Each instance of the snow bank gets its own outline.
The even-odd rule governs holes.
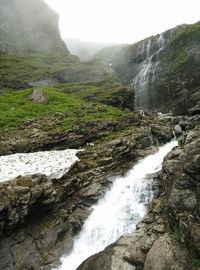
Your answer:
[[[19,153],[11,155],[3,156],[0,157],[0,182],[12,179],[20,175],[22,176],[35,174],[38,173],[44,174],[51,179],[55,178],[56,179],[61,178],[69,169],[75,162],[79,160],[76,154],[79,150],[71,149],[59,151],[44,151],[32,153]]]

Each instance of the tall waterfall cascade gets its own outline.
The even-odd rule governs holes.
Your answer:
[[[163,160],[167,153],[171,151],[177,145],[177,141],[174,140],[159,148],[158,152],[147,157],[138,162],[128,174],[124,177],[116,178],[111,188],[99,202],[94,206],[91,214],[83,226],[82,230],[75,239],[73,249],[69,255],[61,258],[62,266],[58,269],[63,270],[75,270],[85,259],[98,252],[102,251],[105,247],[114,242],[122,235],[133,232],[137,223],[143,218],[147,210],[146,205],[152,200],[154,193],[152,187],[153,180],[152,174],[161,170]]]
[[[155,74],[159,64],[159,57],[158,57],[161,50],[162,50],[165,43],[165,40],[162,34],[157,37],[154,37],[144,40],[141,45],[139,51],[139,53],[142,57],[144,59],[142,63],[140,64],[137,75],[134,78],[132,82],[132,87],[133,85],[136,92],[135,99],[135,105],[136,109],[141,110],[149,109],[148,108],[149,100],[149,95],[150,95],[149,91],[155,79]]]

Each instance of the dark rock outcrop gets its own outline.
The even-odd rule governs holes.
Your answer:
[[[131,89],[126,87],[122,87],[122,88],[115,92],[112,96],[108,97],[103,97],[101,100],[102,103],[116,107],[122,109],[127,109],[131,111],[134,111],[135,108],[134,103],[134,97],[135,99],[134,91]]]
[[[44,176],[40,175],[35,175],[30,177],[18,177],[15,181],[7,182],[3,182],[1,185],[0,194],[1,194],[0,229],[0,235],[8,233],[24,222],[27,217],[32,215],[35,211],[36,208],[38,217],[43,214],[47,210],[52,208],[52,204],[55,204],[58,200],[56,192],[51,181]]]
[[[167,201],[166,206],[166,211],[169,224],[173,231],[177,230],[180,234],[181,240],[191,251],[195,256],[200,257],[199,235],[200,225],[200,218],[199,211],[200,207],[199,200],[200,160],[200,141],[199,137],[200,133],[200,126],[196,126],[193,130],[189,130],[185,136],[185,142],[182,141],[182,147],[171,153],[168,157],[164,164],[164,171],[163,178]]]
[[[196,105],[189,110],[189,113],[192,115],[200,114],[200,103],[199,101]]]
[[[159,120],[155,121],[151,118],[147,117],[143,119],[140,115],[136,113],[125,116],[115,120],[103,120],[91,121],[81,124],[80,122],[75,128],[66,130],[62,128],[58,128],[59,124],[62,123],[65,114],[58,113],[52,116],[37,120],[29,121],[24,124],[18,129],[0,134],[0,155],[3,155],[20,152],[31,152],[41,150],[50,150],[54,148],[58,149],[75,148],[79,148],[84,146],[88,143],[92,142],[110,135],[118,131],[126,130],[126,128],[130,128],[130,131],[123,136],[126,136],[130,134],[133,126],[133,137],[137,131],[138,132],[137,136],[141,136],[140,125],[144,130],[144,134],[148,133],[149,141],[156,140],[159,142],[168,141],[172,138],[171,121]],[[142,145],[141,148],[146,146]]]

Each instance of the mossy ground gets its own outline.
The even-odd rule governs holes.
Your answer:
[[[72,77],[76,74],[85,73],[90,75],[94,66],[89,63],[82,64],[76,56],[60,53],[46,54],[13,55],[0,53],[0,88],[6,91],[0,98],[0,130],[2,131],[15,128],[29,120],[43,118],[56,113],[61,113],[65,115],[59,128],[69,128],[73,127],[78,123],[99,119],[112,119],[123,115],[124,113],[119,109],[106,105],[102,104],[102,99],[111,98],[113,94],[118,92],[123,87],[117,78],[113,75],[106,74],[97,81],[96,76],[93,81],[72,82],[70,83],[62,82],[62,73],[65,73]],[[61,76],[60,82],[53,87],[39,87],[48,93],[50,101],[48,105],[36,104],[29,101],[28,97],[33,89],[27,88],[26,83],[33,81],[48,79],[54,79]]]
[[[3,53],[0,52],[0,87],[9,88],[13,88],[18,89],[26,87],[26,84],[40,80],[48,79],[52,80],[56,80],[64,82],[69,82],[86,81],[94,78],[95,80],[102,79],[106,73],[102,68],[97,62],[89,63],[81,63],[79,59],[75,56],[71,55],[61,52],[60,53],[42,54],[35,53],[23,55],[15,55]]]
[[[51,76],[54,73],[64,69],[70,66],[80,64],[76,57],[62,53],[58,54],[40,54],[18,55],[6,54],[0,53],[0,75],[1,83],[4,81],[9,81],[24,82],[32,80],[39,80],[39,79]]]
[[[193,258],[193,260],[192,261],[194,266],[200,267],[200,258]],[[199,268],[198,267],[198,269],[199,269]]]
[[[111,97],[114,93],[116,93],[123,88],[123,87],[119,80],[113,75],[107,75],[103,80],[97,81],[92,81],[73,83],[63,84],[57,85],[57,88],[61,91],[68,94],[72,94],[78,97],[88,101],[94,101],[101,102],[102,100],[103,99]]]
[[[171,235],[173,240],[175,240],[180,243],[181,243],[181,232],[179,230],[175,230],[172,234],[173,235]]]
[[[49,97],[49,104],[44,105],[42,104],[35,104],[31,102],[28,98],[32,90],[32,89],[21,90],[19,91],[13,90],[7,90],[3,96],[0,96],[0,129],[3,130],[17,127],[27,121],[33,119],[43,118],[47,116],[52,115],[56,113],[65,113],[65,116],[61,125],[64,128],[70,128],[77,124],[83,121],[87,121],[99,119],[112,119],[123,115],[124,113],[119,109],[96,102],[90,102],[86,101],[82,98],[76,95],[63,93],[61,89],[57,89],[52,87],[42,87],[43,90],[46,91]]]
[[[200,40],[200,22],[197,23],[192,25],[186,25],[181,28],[174,37],[170,40],[167,51],[167,56],[168,62],[169,60],[171,64],[170,67],[170,73],[174,73],[187,71],[187,73],[192,73],[193,67],[193,65],[195,69],[198,65],[198,61],[195,61],[195,60],[189,52],[190,47],[192,48],[195,44],[199,44]]]
[[[200,41],[200,22],[197,22],[197,23],[190,25],[186,25],[180,29],[176,35],[172,38],[171,43],[174,47],[183,47],[187,46],[187,44],[193,41]]]

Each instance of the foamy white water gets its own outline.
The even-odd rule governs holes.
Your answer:
[[[23,176],[27,175],[31,175],[37,173],[45,174],[47,176],[52,179],[53,178],[57,179],[63,176],[76,161],[78,161],[78,157],[76,156],[77,150],[71,149],[66,150],[58,151],[44,151],[32,153],[19,153],[11,155],[4,156],[0,156],[0,182],[3,181],[10,180],[20,175]]]
[[[136,92],[135,102],[135,106],[139,109],[147,109],[146,107],[148,103],[149,98],[148,97],[148,91],[151,84],[155,79],[155,74],[157,70],[159,63],[158,55],[163,48],[165,41],[163,36],[161,33],[156,39],[156,41],[154,41],[150,38],[142,43],[140,49],[141,55],[145,55],[145,59],[140,65],[140,67],[138,73],[134,78],[132,84],[134,85]],[[151,46],[152,48],[154,42],[156,43],[158,47],[156,51],[151,52]]]
[[[114,182],[112,187],[98,203],[98,204],[93,207],[93,211],[85,223],[80,233],[76,238],[72,252],[67,256],[61,257],[62,266],[58,269],[63,270],[74,270],[88,257],[104,249],[105,247],[114,242],[122,235],[133,232],[137,223],[143,218],[146,213],[146,204],[153,198],[152,183],[153,180],[148,177],[149,174],[152,174],[161,170],[163,160],[167,153],[171,151],[178,143],[174,140],[159,148],[158,152],[143,159],[135,165],[125,177],[121,178],[117,178]]]

